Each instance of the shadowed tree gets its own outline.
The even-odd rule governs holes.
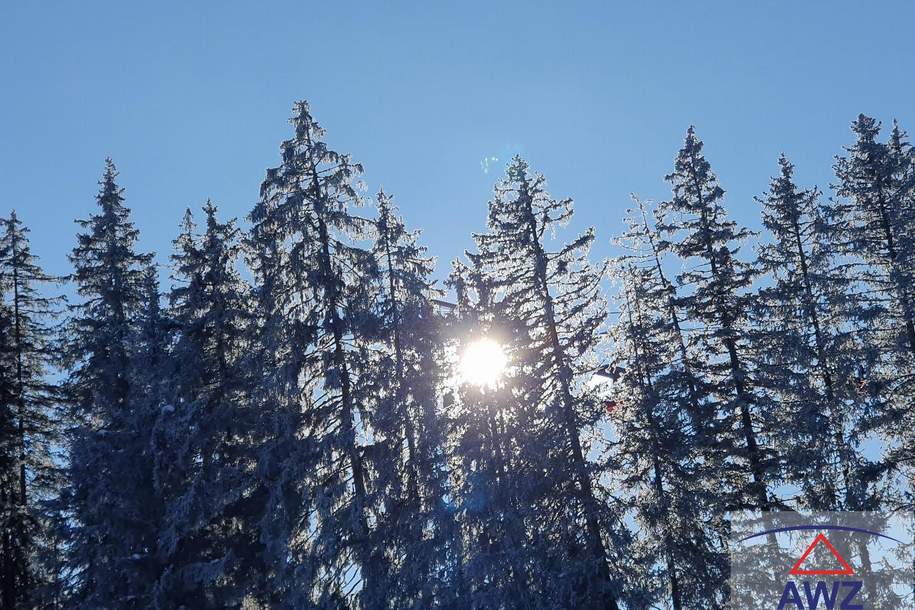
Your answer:
[[[78,607],[148,607],[158,568],[155,558],[160,513],[152,482],[152,459],[147,441],[154,414],[142,407],[148,404],[133,383],[136,363],[134,344],[139,313],[145,302],[145,283],[152,256],[135,251],[138,233],[123,202],[122,190],[116,183],[117,171],[108,159],[98,199],[99,211],[78,222],[82,230],[71,256],[74,272],[72,277],[81,301],[70,306],[65,352],[70,371],[66,386],[78,425],[71,431],[67,499],[73,519],[68,543],[69,565],[75,580],[73,604]]]
[[[30,248],[27,229],[13,212],[3,222],[4,233],[0,239],[0,278],[10,310],[12,328],[10,332],[15,401],[15,441],[18,469],[15,493],[16,517],[13,538],[22,541],[25,546],[6,557],[19,556],[25,563],[15,570],[28,576],[17,597],[22,605],[26,603],[21,594],[27,587],[31,592],[31,603],[44,604],[59,578],[53,571],[53,534],[50,529],[49,501],[58,495],[60,485],[59,468],[54,459],[53,448],[59,441],[59,391],[47,378],[55,362],[54,348],[55,332],[54,321],[61,299],[46,295],[50,287],[61,280],[44,273]]]
[[[749,290],[753,276],[752,268],[736,257],[740,243],[748,239],[752,234],[727,218],[723,205],[724,192],[702,152],[702,144],[691,126],[675,161],[674,172],[666,177],[673,190],[673,199],[661,204],[660,233],[666,244],[687,269],[677,277],[681,286],[688,288],[678,299],[690,328],[689,347],[694,354],[704,354],[701,373],[722,421],[717,427],[721,450],[745,462],[748,482],[731,480],[735,493],[728,503],[732,509],[741,507],[769,510],[778,503],[769,493],[778,482],[778,473],[769,447],[763,443],[771,427],[766,415],[772,412],[765,398],[753,385],[749,359],[750,345],[746,315],[751,302]]]
[[[440,321],[433,308],[433,298],[441,294],[431,279],[434,261],[418,243],[418,232],[407,231],[391,196],[382,191],[377,194],[378,211],[372,253],[378,269],[378,339],[385,349],[372,348],[366,381],[371,387],[366,391],[376,397],[377,403],[367,420],[379,447],[375,463],[378,498],[385,507],[379,521],[387,556],[385,594],[387,607],[432,607],[447,597],[455,561],[448,544],[455,534],[451,513],[444,504],[447,491],[445,453],[446,430],[437,407],[445,372],[442,365],[444,351],[440,329]]]
[[[364,411],[376,398],[365,394],[370,385],[361,377],[366,360],[361,338],[373,335],[371,310],[378,272],[370,252],[356,245],[358,239],[369,235],[372,223],[349,212],[350,206],[361,204],[356,182],[361,169],[349,157],[329,150],[323,140],[325,131],[313,120],[306,102],[298,102],[292,119],[295,135],[281,145],[282,165],[269,171],[261,189],[262,198],[251,214],[261,294],[274,310],[266,320],[266,341],[282,341],[282,345],[265,345],[283,359],[272,362],[261,383],[282,387],[282,395],[270,394],[302,422],[289,420],[278,433],[304,438],[304,443],[290,437],[284,442],[282,466],[274,456],[266,460],[277,472],[271,476],[293,481],[306,512],[292,506],[287,491],[271,490],[271,527],[281,527],[275,546],[282,566],[298,565],[287,582],[294,582],[295,598],[324,607],[335,607],[343,599],[358,599],[363,608],[377,608],[384,603],[382,581],[386,568],[382,542],[372,530],[371,463],[372,443],[364,434]],[[292,445],[301,455],[299,465],[290,465]],[[287,430],[294,423],[301,434]],[[289,539],[289,549],[280,543],[281,539]],[[291,553],[297,560],[290,563],[286,554]]]
[[[169,318],[176,337],[165,374],[170,381],[167,404],[158,417],[153,442],[157,444],[156,484],[166,504],[164,528],[159,537],[159,553],[166,568],[157,585],[156,603],[163,608],[177,607],[212,608],[240,605],[245,592],[246,575],[237,572],[236,556],[244,551],[235,548],[247,537],[236,532],[237,511],[250,481],[255,462],[250,440],[253,423],[246,405],[250,380],[243,365],[247,344],[247,326],[250,318],[248,292],[236,268],[241,254],[239,231],[233,221],[219,222],[216,206],[208,201],[204,208],[206,223],[203,235],[198,235],[189,209],[172,255],[175,285],[170,294]]]
[[[566,558],[566,581],[573,584],[569,604],[580,607],[618,608],[619,577],[610,566],[616,564],[622,530],[609,504],[601,500],[594,464],[587,459],[588,448],[581,438],[596,425],[603,414],[599,401],[580,384],[597,367],[595,353],[599,330],[607,311],[600,289],[603,267],[594,268],[586,257],[594,236],[591,229],[554,251],[547,250],[545,238],[572,217],[571,200],[554,200],[546,193],[542,175],[530,173],[527,163],[516,156],[509,165],[505,178],[497,185],[489,207],[488,232],[475,236],[479,253],[469,255],[499,298],[500,310],[507,320],[526,326],[529,337],[517,363],[528,382],[521,388],[524,403],[537,406],[546,433],[540,438],[549,461],[545,475],[552,483],[542,499],[542,509],[553,515],[563,544],[577,553]]]

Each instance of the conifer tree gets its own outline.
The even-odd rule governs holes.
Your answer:
[[[16,461],[18,465],[17,482],[15,487],[16,523],[8,523],[22,531],[10,531],[12,538],[28,544],[7,557],[17,557],[25,563],[14,570],[25,576],[25,580],[15,597],[23,606],[26,602],[25,589],[31,590],[31,603],[42,603],[35,594],[47,590],[56,580],[56,575],[49,572],[41,562],[46,555],[42,548],[50,544],[46,505],[58,492],[59,483],[58,470],[53,457],[53,444],[58,441],[58,392],[48,378],[53,363],[54,319],[60,299],[44,294],[59,280],[45,273],[31,252],[27,229],[12,211],[8,219],[3,220],[4,232],[0,240],[0,283],[4,288],[12,326],[9,336],[14,380]]]
[[[363,425],[375,398],[367,394],[371,386],[362,375],[366,357],[359,338],[372,333],[364,325],[369,322],[377,273],[370,253],[355,242],[369,234],[370,222],[351,213],[348,207],[361,204],[356,182],[362,167],[325,146],[323,129],[313,120],[306,102],[298,102],[293,112],[294,137],[282,143],[282,166],[268,170],[262,189],[262,198],[250,216],[254,224],[252,241],[261,258],[256,264],[264,297],[274,302],[281,319],[268,321],[294,348],[279,354],[287,359],[274,364],[285,392],[284,404],[301,412],[301,438],[305,439],[307,462],[297,467],[295,480],[309,510],[303,527],[285,498],[270,498],[282,502],[281,514],[284,536],[293,537],[291,553],[301,562],[295,573],[297,593],[320,607],[329,607],[357,597],[363,608],[378,608],[384,603],[383,579],[386,569],[382,543],[372,530],[371,508],[377,501],[370,486],[375,475],[371,463],[374,448]],[[290,477],[290,470],[273,476]],[[265,267],[280,264],[275,271]]]
[[[519,390],[526,381],[521,371],[511,365],[493,385],[475,386],[479,380],[462,379],[460,371],[454,374],[460,384],[449,393],[449,422],[456,514],[460,527],[460,537],[455,545],[461,559],[453,586],[455,607],[469,604],[482,609],[550,608],[569,603],[568,584],[562,580],[567,549],[555,538],[549,539],[547,522],[537,508],[545,488],[540,476],[548,464],[534,422],[536,406],[524,401]],[[448,282],[457,295],[456,317],[449,320],[448,331],[454,341],[459,359],[468,358],[462,353],[478,341],[493,341],[518,359],[526,344],[524,324],[507,319],[496,300],[492,282],[484,277],[478,264],[472,261],[470,268],[456,261]]]
[[[21,502],[20,477],[20,448],[17,415],[16,379],[13,316],[5,301],[0,301],[0,608],[10,610],[28,602],[31,573],[30,564],[31,526]]]
[[[619,574],[615,572],[618,562],[614,555],[622,533],[615,515],[601,499],[594,466],[587,458],[588,448],[582,441],[583,434],[593,429],[603,414],[600,404],[581,385],[582,380],[596,369],[595,351],[606,310],[599,286],[604,269],[591,267],[586,255],[595,235],[590,230],[553,252],[546,249],[544,236],[572,218],[571,200],[553,200],[544,190],[544,177],[530,172],[527,163],[517,157],[510,164],[505,178],[497,187],[489,209],[489,232],[475,236],[479,252],[470,257],[479,265],[492,290],[500,293],[500,304],[506,318],[526,325],[530,339],[518,362],[527,380],[523,400],[541,411],[543,429],[551,433],[541,439],[550,461],[546,472],[552,488],[544,497],[544,509],[557,516],[558,535],[564,548],[575,549],[566,558],[567,581],[572,587],[570,605],[581,607],[617,608]]]
[[[388,507],[380,524],[390,559],[387,603],[389,607],[432,606],[435,599],[445,598],[454,563],[447,545],[453,534],[452,516],[443,505],[447,491],[446,468],[444,450],[446,431],[437,408],[440,384],[444,381],[442,338],[432,299],[440,294],[431,279],[435,261],[426,255],[426,248],[418,244],[418,232],[407,231],[391,196],[382,191],[377,194],[378,213],[372,255],[378,267],[379,297],[377,308],[379,336],[386,348],[372,350],[378,355],[370,364],[371,392],[378,397],[376,408],[368,420],[377,439],[386,439],[380,446],[386,455],[378,455],[378,489]]]
[[[77,223],[83,228],[70,258],[74,267],[73,280],[81,300],[70,307],[71,315],[66,336],[66,358],[71,372],[66,385],[78,424],[71,432],[67,498],[72,519],[69,535],[69,568],[75,580],[72,603],[77,607],[148,607],[158,568],[155,559],[158,530],[158,507],[152,483],[152,461],[147,440],[152,423],[133,377],[136,372],[134,343],[139,312],[144,302],[144,285],[152,255],[136,252],[138,233],[130,219],[113,163],[108,159],[97,199],[100,211]]]
[[[252,377],[250,406],[258,414],[249,432],[250,442],[256,451],[255,481],[240,503],[240,530],[248,533],[248,544],[243,546],[237,558],[240,570],[249,575],[247,586],[250,601],[261,605],[279,604],[299,590],[292,578],[296,568],[286,559],[296,531],[296,524],[307,515],[305,486],[312,474],[316,459],[307,436],[303,438],[304,415],[312,403],[312,397],[302,378],[305,368],[304,347],[311,338],[307,325],[297,321],[291,323],[293,315],[304,317],[302,292],[290,274],[290,253],[286,246],[285,227],[275,212],[279,198],[262,189],[261,199],[250,216],[253,225],[245,243],[248,263],[254,275],[254,315],[247,332],[249,354],[244,363]],[[297,579],[309,580],[314,577],[307,573]]]
[[[783,466],[790,480],[805,490],[804,505],[817,510],[862,510],[867,485],[855,475],[867,465],[858,448],[860,431],[855,424],[861,413],[854,386],[840,380],[855,379],[861,364],[857,356],[863,349],[847,321],[861,314],[849,293],[850,283],[843,267],[835,265],[829,251],[830,239],[828,220],[816,189],[800,189],[794,184],[794,166],[783,156],[779,159],[780,173],[771,180],[769,191],[761,199],[763,222],[773,239],[758,246],[758,266],[772,281],[760,290],[755,303],[754,327],[759,383],[766,386],[780,404],[777,414],[792,437],[783,439]]]
[[[192,214],[188,209],[172,256],[176,286],[171,290],[169,317],[175,337],[169,365],[162,372],[169,381],[167,400],[158,417],[153,441],[157,447],[155,478],[160,496],[165,500],[164,527],[160,533],[158,551],[165,569],[157,584],[156,603],[163,608],[183,606],[201,608],[240,605],[244,593],[245,575],[235,572],[236,512],[255,465],[249,444],[250,410],[245,408],[249,381],[243,362],[247,343],[248,305],[247,290],[236,267],[242,250],[234,221],[220,223],[215,205],[208,201],[204,208],[207,223],[203,236],[197,236]]]
[[[836,193],[844,200],[838,205],[834,225],[839,253],[857,256],[863,264],[857,268],[858,275],[867,286],[869,297],[883,322],[879,339],[889,354],[907,351],[915,357],[915,238],[912,231],[915,223],[915,157],[903,131],[896,124],[888,143],[879,142],[880,123],[871,117],[860,115],[851,127],[857,138],[854,145],[847,148],[847,155],[836,160],[835,170],[838,181]]]
[[[779,503],[769,492],[778,482],[778,472],[767,443],[766,433],[773,429],[766,417],[773,411],[752,380],[746,314],[751,302],[750,288],[753,272],[750,266],[736,258],[740,244],[752,234],[727,218],[723,205],[724,192],[702,152],[702,143],[690,126],[683,146],[677,156],[673,173],[666,178],[672,186],[673,198],[659,206],[662,218],[659,228],[665,241],[687,269],[677,277],[681,285],[691,289],[679,297],[679,302],[691,327],[690,348],[695,354],[706,354],[701,373],[707,381],[708,395],[714,397],[716,409],[724,426],[719,426],[720,450],[746,463],[747,483],[732,482],[736,492],[729,502],[731,508],[752,508],[768,511]]]
[[[675,385],[687,391],[684,406],[689,416],[693,434],[705,451],[714,450],[715,422],[714,412],[705,401],[708,390],[704,381],[699,375],[701,359],[688,349],[688,339],[684,316],[681,310],[677,289],[664,267],[666,251],[671,245],[662,239],[656,225],[657,215],[653,215],[656,222],[649,221],[649,213],[644,202],[635,196],[638,212],[630,211],[626,219],[627,229],[617,241],[628,252],[617,259],[617,275],[629,264],[645,276],[645,285],[653,289],[650,294],[663,314],[670,337],[676,350],[672,357],[670,374],[679,376]],[[625,280],[629,276],[623,272],[621,277]],[[715,459],[713,455],[705,459]]]
[[[656,231],[649,223],[641,201],[639,211],[628,219],[629,228],[621,241],[630,251],[616,263],[615,273],[620,289],[620,318],[613,330],[614,346],[611,416],[618,439],[610,452],[621,486],[630,492],[638,527],[636,556],[632,559],[642,576],[644,603],[669,603],[674,610],[699,606],[722,607],[727,561],[718,489],[721,478],[720,456],[708,445],[712,428],[700,394],[704,384],[694,374],[695,358],[687,352],[676,306],[676,290],[669,282],[662,267]]]
[[[835,186],[838,197],[828,215],[832,247],[851,270],[854,281],[856,307],[851,321],[859,337],[858,401],[865,405],[858,420],[858,427],[879,435],[888,441],[878,469],[860,469],[874,479],[882,475],[889,481],[901,470],[910,485],[915,478],[913,454],[915,422],[915,325],[915,154],[904,131],[895,123],[887,142],[879,142],[880,122],[861,114],[851,126],[856,138],[855,144],[846,148],[846,155],[838,158],[834,167],[838,182]],[[913,501],[898,493],[892,495],[903,505],[911,506]]]

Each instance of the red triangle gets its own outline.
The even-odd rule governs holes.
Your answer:
[[[790,574],[795,575],[853,575],[854,572],[850,565],[846,562],[822,533],[819,533],[803,554],[791,568]],[[802,564],[820,542],[824,544],[841,565],[843,569],[821,570],[804,570],[800,568]]]

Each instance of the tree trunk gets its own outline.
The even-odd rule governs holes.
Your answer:
[[[671,324],[677,336],[678,348],[683,364],[684,370],[687,374],[691,405],[697,419],[701,416],[701,405],[699,393],[694,380],[689,362],[688,352],[681,327],[677,309],[674,286],[668,279],[662,268],[659,251],[650,228],[644,208],[639,200],[646,236],[652,249],[652,253],[655,267],[662,284],[667,293],[666,303]],[[705,425],[704,418],[696,426],[700,429],[704,429]]]
[[[389,237],[386,233],[382,238],[384,242],[385,253],[388,269],[388,283],[391,296],[393,332],[391,336],[393,345],[395,359],[396,391],[395,397],[404,422],[408,454],[408,491],[411,501],[418,504],[419,500],[416,446],[415,429],[413,422],[404,400],[404,368],[401,337],[400,338],[401,325],[396,294],[396,285],[393,270],[393,263]]]
[[[553,302],[546,275],[547,260],[537,230],[536,220],[528,198],[525,208],[531,242],[535,259],[535,279],[544,307],[544,318],[547,325],[547,335],[554,362],[558,368],[563,411],[563,425],[571,450],[572,465],[578,494],[584,511],[588,541],[589,551],[597,564],[597,574],[591,590],[601,591],[601,600],[595,600],[595,607],[599,605],[607,610],[618,610],[618,603],[612,590],[613,582],[607,562],[607,554],[597,518],[597,505],[582,449],[571,390],[572,376],[558,335]]]
[[[25,396],[23,373],[23,361],[22,332],[19,303],[20,298],[17,241],[14,236],[12,243],[13,278],[14,336],[16,354],[17,396],[17,419],[19,474],[19,485],[18,504],[24,508],[27,504],[26,458],[25,439],[25,419],[26,415]]]
[[[665,555],[671,599],[673,610],[682,610],[681,593],[676,569],[671,530],[671,526],[668,516],[667,495],[664,488],[662,472],[657,453],[652,451],[653,481],[656,496],[664,516],[664,526],[663,538],[665,549]],[[652,380],[642,366],[638,346],[633,346],[639,379],[639,384],[650,396],[654,397],[654,390]],[[656,445],[661,445],[654,432],[659,429],[653,413],[649,409],[647,416],[651,430],[651,434]],[[633,325],[631,309],[634,305],[637,309],[640,327],[642,323],[641,310],[634,296],[629,298],[629,317],[630,329]]]
[[[346,360],[343,339],[343,325],[339,315],[340,295],[330,253],[330,239],[325,220],[318,213],[317,220],[320,246],[319,261],[324,281],[324,306],[329,319],[333,338],[333,359],[340,379],[341,391],[341,419],[345,432],[345,450],[352,470],[354,490],[354,504],[357,527],[355,534],[357,555],[359,559],[363,582],[362,597],[367,601],[366,608],[375,608],[384,601],[378,598],[378,587],[369,540],[369,528],[365,508],[367,495],[364,468],[355,437],[354,408],[349,370]],[[326,208],[325,196],[320,183],[314,158],[309,156],[309,171],[314,194],[321,202],[322,208]],[[308,146],[312,146],[310,136],[306,135]]]
[[[792,227],[795,245],[804,284],[805,308],[811,324],[814,330],[814,337],[817,354],[817,368],[824,386],[824,393],[830,408],[835,448],[840,464],[846,495],[846,502],[851,499],[850,465],[848,459],[844,434],[844,419],[841,408],[836,403],[833,380],[826,357],[826,348],[817,309],[817,304],[809,276],[809,270],[806,253],[803,244],[798,216],[796,212],[792,216]],[[840,508],[836,504],[835,509]]]
[[[768,511],[770,506],[762,463],[749,407],[750,401],[746,388],[743,367],[739,357],[733,333],[732,321],[728,312],[721,300],[721,293],[716,289],[715,307],[723,332],[723,342],[728,354],[729,366],[738,404],[740,419],[752,475],[751,493],[755,496],[761,510]],[[711,242],[709,222],[700,184],[691,163],[690,171],[698,199],[698,206],[701,210],[702,236],[713,279],[716,286],[720,284],[720,273]]]

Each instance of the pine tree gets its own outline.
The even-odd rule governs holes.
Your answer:
[[[454,495],[454,511],[460,527],[460,536],[453,546],[461,559],[452,587],[454,607],[507,610],[511,609],[556,607],[568,602],[567,584],[561,581],[566,548],[550,538],[536,507],[544,491],[541,476],[548,464],[534,425],[536,406],[524,401],[519,390],[525,379],[520,370],[510,367],[493,386],[476,386],[474,380],[464,380],[448,394],[449,436]],[[468,358],[463,353],[478,341],[493,341],[518,357],[527,341],[523,324],[508,319],[496,301],[492,282],[484,277],[478,264],[472,261],[471,268],[456,261],[448,282],[457,294],[456,316],[448,320],[448,333],[454,341],[458,358]]]
[[[715,406],[727,429],[719,427],[719,441],[724,451],[745,461],[749,482],[733,482],[736,493],[729,506],[769,510],[779,503],[769,493],[778,482],[778,474],[769,448],[765,445],[767,433],[773,428],[767,417],[772,411],[764,396],[752,384],[749,354],[750,349],[746,315],[752,299],[749,292],[754,270],[736,257],[740,243],[748,239],[752,234],[727,218],[723,205],[724,192],[702,153],[702,143],[690,126],[683,147],[676,158],[674,172],[665,178],[672,184],[673,198],[660,206],[662,218],[659,228],[666,243],[688,269],[678,276],[679,285],[690,287],[690,291],[679,297],[679,302],[691,327],[690,348],[694,354],[707,354],[701,373],[707,380],[708,394],[718,402]]]
[[[593,268],[586,257],[594,236],[590,230],[554,252],[546,250],[544,236],[572,218],[571,200],[553,200],[544,190],[544,177],[530,172],[527,163],[516,156],[509,165],[505,179],[497,187],[489,208],[489,232],[475,236],[479,252],[471,256],[499,296],[506,318],[526,325],[530,341],[518,362],[527,380],[523,400],[541,410],[544,429],[553,433],[542,437],[550,463],[546,474],[553,489],[544,496],[545,509],[558,516],[558,536],[572,552],[567,558],[567,582],[572,584],[570,604],[580,607],[618,608],[618,578],[608,562],[617,563],[613,555],[620,532],[615,515],[601,499],[594,466],[587,458],[588,447],[582,443],[582,434],[592,430],[603,414],[599,403],[581,387],[582,380],[596,368],[595,350],[598,342],[598,330],[607,311],[599,289],[603,268]]]
[[[880,315],[885,321],[882,327],[885,337],[882,342],[891,353],[906,351],[915,356],[915,243],[912,236],[915,225],[915,157],[904,133],[895,125],[889,144],[877,142],[881,124],[872,118],[861,114],[851,127],[857,138],[856,144],[847,148],[847,156],[838,158],[834,167],[839,182],[835,191],[843,200],[838,212],[845,214],[841,223],[836,223],[837,240],[841,254],[855,255],[865,264],[857,269],[867,287]]]
[[[73,279],[82,302],[72,305],[67,334],[66,356],[70,371],[67,388],[79,424],[71,432],[67,498],[72,519],[69,543],[69,568],[75,579],[73,604],[78,607],[148,607],[157,569],[155,555],[159,515],[154,491],[148,437],[152,425],[150,413],[143,409],[142,388],[135,387],[134,339],[136,335],[138,314],[143,304],[145,279],[152,256],[135,251],[138,233],[123,202],[122,189],[117,185],[115,165],[108,159],[98,198],[99,212],[77,222],[83,230],[70,258],[74,268]]]
[[[366,358],[360,337],[373,334],[363,326],[369,322],[377,269],[373,269],[371,253],[355,244],[359,238],[369,235],[370,222],[350,213],[348,207],[361,203],[355,180],[362,169],[347,156],[329,150],[323,140],[324,132],[312,117],[306,102],[297,103],[292,121],[296,135],[282,144],[282,166],[268,170],[262,189],[262,198],[252,213],[254,247],[260,259],[256,264],[263,297],[273,302],[280,319],[265,319],[269,334],[278,333],[284,344],[273,368],[283,377],[266,382],[283,389],[282,407],[301,412],[300,437],[305,439],[305,462],[290,471],[269,458],[270,464],[282,469],[273,476],[293,477],[309,509],[304,525],[308,531],[298,530],[301,518],[289,513],[288,500],[270,509],[286,537],[293,538],[291,552],[301,564],[295,574],[297,594],[320,607],[332,606],[347,598],[358,598],[363,608],[377,608],[384,602],[383,575],[386,571],[383,545],[372,530],[371,507],[377,502],[370,487],[374,474],[370,465],[374,447],[363,425],[374,398],[366,393],[371,386],[361,377]],[[279,265],[274,271],[266,266]]]
[[[636,557],[632,558],[642,576],[644,604],[668,602],[674,610],[693,607],[722,607],[727,575],[727,561],[717,484],[722,478],[720,456],[709,443],[712,427],[701,394],[704,384],[695,374],[695,358],[687,352],[676,304],[676,291],[667,278],[662,266],[656,230],[649,224],[643,204],[639,201],[640,210],[628,219],[629,228],[621,241],[630,251],[616,262],[615,274],[620,285],[620,318],[613,330],[614,348],[611,417],[618,440],[610,453],[621,484],[631,495],[638,527]],[[656,569],[645,569],[656,563]]]
[[[255,464],[248,441],[250,418],[246,404],[249,382],[242,360],[247,349],[248,293],[236,267],[242,250],[234,221],[220,223],[215,205],[208,201],[204,208],[207,226],[203,236],[198,236],[190,209],[186,213],[181,234],[176,241],[173,259],[175,285],[170,294],[169,322],[174,326],[175,340],[168,367],[162,373],[171,383],[155,426],[154,441],[157,447],[155,478],[159,495],[166,501],[164,529],[159,536],[158,552],[165,569],[156,586],[156,607],[169,608],[183,606],[201,608],[241,605],[246,575],[234,572],[236,537],[241,535],[235,531],[236,510],[251,479],[250,474]]]
[[[775,396],[779,405],[778,416],[791,437],[783,439],[784,464],[789,480],[804,489],[806,507],[818,510],[862,510],[866,484],[855,475],[867,465],[858,447],[862,431],[854,425],[861,413],[854,386],[841,380],[854,379],[861,364],[857,356],[863,350],[847,320],[859,314],[854,299],[849,298],[850,283],[843,268],[834,264],[829,248],[829,225],[817,189],[799,189],[793,180],[794,166],[783,156],[779,159],[780,173],[771,180],[769,191],[759,201],[763,208],[763,221],[773,240],[758,247],[758,267],[771,278],[770,284],[758,292],[753,321],[760,382]]]
[[[390,557],[386,602],[389,607],[431,607],[445,596],[453,568],[453,557],[447,546],[453,534],[452,516],[444,506],[447,487],[444,447],[446,432],[438,409],[439,389],[445,374],[442,368],[443,348],[439,321],[431,300],[440,293],[430,278],[435,262],[426,255],[426,248],[418,244],[418,232],[407,231],[391,196],[382,191],[377,194],[378,213],[372,255],[378,267],[379,297],[377,307],[380,335],[386,349],[372,351],[378,355],[369,365],[367,377],[378,402],[368,422],[385,453],[376,460],[378,475],[377,487],[388,509],[379,525],[387,544],[385,555]]]
[[[16,570],[27,575],[23,589],[30,588],[33,603],[41,603],[38,598],[46,593],[58,577],[42,565],[50,541],[46,505],[59,491],[59,471],[52,455],[54,443],[58,441],[58,391],[47,378],[53,365],[54,318],[60,299],[41,294],[60,279],[45,274],[31,251],[26,227],[18,219],[15,212],[11,212],[10,218],[3,220],[4,233],[0,241],[0,278],[6,290],[12,323],[10,337],[14,371],[15,419],[18,473],[15,497],[19,516],[18,525],[23,531],[12,534],[15,539],[28,542],[29,546],[19,550],[27,563]],[[25,605],[25,598],[21,592],[16,598]]]

